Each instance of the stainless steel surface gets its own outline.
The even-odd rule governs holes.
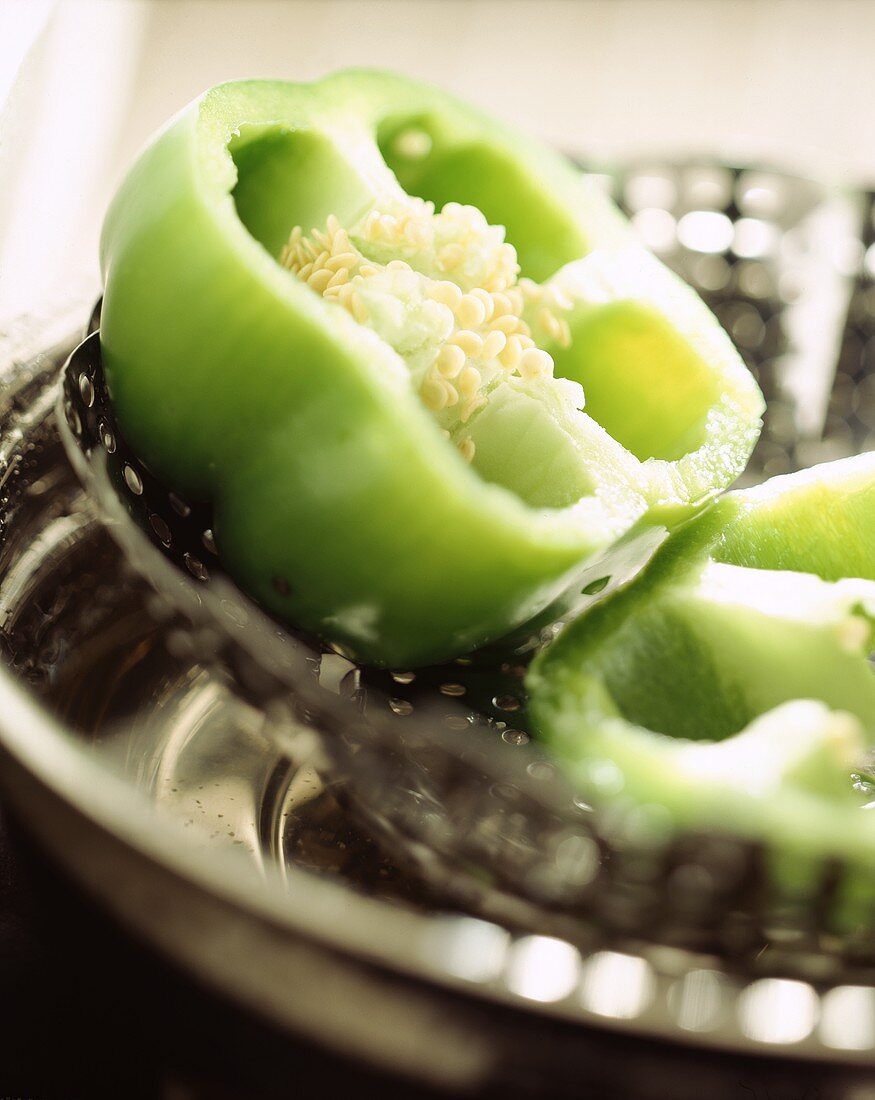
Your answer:
[[[562,772],[539,752],[526,733],[525,662],[539,638],[428,669],[382,672],[357,667],[338,652],[280,628],[228,581],[212,551],[209,567],[203,561],[212,542],[209,509],[184,503],[153,477],[127,446],[114,419],[102,374],[97,334],[89,336],[66,363],[59,424],[69,457],[129,563],[185,622],[172,631],[171,649],[225,671],[227,684],[262,717],[267,743],[316,754],[313,760],[345,793],[350,810],[447,902],[525,930],[564,937],[588,950],[603,940],[655,942],[725,956],[737,967],[755,969],[764,945],[791,942],[782,966],[807,976],[814,955],[821,967],[872,961],[872,937],[836,940],[841,915],[833,901],[853,885],[857,867],[813,862],[802,890],[786,891],[782,879],[770,872],[772,853],[730,836],[683,834],[652,827],[653,811],[634,806],[627,814],[594,814],[564,782]],[[626,547],[630,563],[644,563],[654,547],[649,537]]]
[[[549,1021],[714,1048],[869,1064],[875,1053],[875,988],[853,949],[799,923],[810,899],[798,899],[789,921],[769,912],[771,938],[720,890],[714,869],[744,885],[748,854],[729,841],[688,852],[673,865],[676,898],[721,904],[721,939],[688,940],[703,931],[700,911],[678,912],[642,936],[640,896],[609,912],[602,903],[635,882],[646,895],[659,862],[602,865],[599,829],[532,751],[518,718],[518,661],[489,672],[479,690],[480,735],[459,703],[457,684],[475,695],[476,663],[408,678],[403,672],[365,680],[341,657],[283,637],[221,579],[200,531],[199,569],[171,563],[108,497],[97,511],[65,457],[54,412],[65,347],[35,356],[6,345],[0,423],[0,629],[9,661],[0,679],[3,788],[44,842],[122,919],[207,980],[276,1021],[375,1062],[455,1087],[500,1075],[509,1050],[526,1034],[532,1061],[549,1059],[539,1037]],[[391,769],[399,728],[423,709],[441,725],[440,743],[404,734],[400,773]],[[76,370],[77,407],[68,391],[69,424],[93,407],[95,378]],[[414,768],[418,785],[397,786]],[[450,785],[452,815],[439,799]]]

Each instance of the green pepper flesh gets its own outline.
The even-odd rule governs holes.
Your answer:
[[[569,627],[534,663],[528,677],[534,726],[574,781],[596,805],[657,810],[667,828],[711,828],[771,841],[800,853],[871,858],[875,853],[875,820],[864,814],[850,775],[863,771],[875,739],[875,679],[868,658],[875,634],[875,459],[869,454],[771,480],[753,489],[731,493],[668,540],[634,583],[604,599]]]
[[[512,462],[483,423],[482,475],[465,464],[412,391],[405,365],[385,342],[286,272],[276,260],[294,226],[320,226],[331,214],[350,226],[404,186],[426,198],[472,202],[506,226],[525,274],[544,280],[588,252],[591,267],[656,269],[610,204],[565,161],[433,89],[383,73],[342,73],[311,86],[257,81],[219,86],[184,111],[149,146],[123,184],[107,216],[101,245],[105,292],[100,334],[107,379],[121,427],[134,449],[177,493],[215,503],[215,533],[222,560],[241,585],[277,615],[344,646],[355,657],[378,664],[412,666],[461,654],[519,628],[567,593],[610,571],[636,541],[701,509],[741,471],[757,435],[762,398],[708,312],[687,294],[679,330],[697,360],[669,376],[693,378],[673,422],[660,426],[649,456],[646,425],[639,421],[626,447],[589,417],[583,464],[561,459],[525,490],[523,463],[506,486]],[[620,276],[613,298],[643,300],[673,323],[677,292],[624,287]],[[599,400],[610,422],[622,420],[619,401],[603,383]],[[427,136],[429,155],[409,158],[409,131]],[[652,390],[652,352],[644,347],[639,390]],[[553,481],[561,490],[550,500],[543,487]],[[654,284],[668,285],[672,278],[660,270]]]

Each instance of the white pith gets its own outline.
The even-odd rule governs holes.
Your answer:
[[[520,277],[515,248],[504,240],[504,227],[491,225],[477,208],[448,202],[438,214],[432,203],[406,196],[385,201],[349,229],[329,215],[324,229],[294,227],[279,262],[323,297],[344,307],[357,322],[373,330],[405,360],[416,392],[467,461],[474,459],[475,445],[466,427],[497,387],[512,377],[524,383],[549,383],[563,405],[574,411],[583,409],[584,393],[578,383],[553,378],[553,357],[535,343],[533,328],[562,347],[570,342],[569,324],[561,314],[573,304],[559,289]]]

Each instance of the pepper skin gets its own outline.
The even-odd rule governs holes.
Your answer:
[[[728,494],[711,510],[668,539],[637,580],[593,606],[536,659],[529,672],[530,706],[536,732],[561,762],[568,777],[597,806],[660,819],[659,829],[714,829],[766,840],[798,855],[875,857],[875,818],[860,812],[864,799],[852,784],[852,772],[863,769],[875,739],[875,676],[867,659],[875,631],[875,456],[868,454],[774,479],[753,489]]]
[[[388,74],[349,71],[310,85],[253,81],[218,86],[181,112],[153,141],[131,170],[108,211],[100,247],[105,289],[100,338],[107,380],[122,431],[143,460],[178,494],[213,503],[219,557],[238,583],[278,617],[340,645],[355,659],[401,668],[446,659],[503,637],[606,572],[621,573],[624,560],[703,507],[742,471],[758,433],[762,397],[707,308],[634,242],[622,218],[591,184],[563,159],[437,90]],[[468,400],[463,434],[458,420],[443,428],[412,386],[409,365],[388,341],[322,293],[327,278],[285,269],[292,229],[363,225],[369,214],[408,199],[407,192],[436,203],[475,205],[515,245],[522,276],[541,283],[554,277],[570,307],[565,325],[540,312],[531,322],[545,354],[528,358],[594,390],[586,414],[559,401],[554,380],[513,377],[489,402]],[[436,408],[457,390],[443,381],[423,392]],[[452,247],[440,262],[476,262]]]

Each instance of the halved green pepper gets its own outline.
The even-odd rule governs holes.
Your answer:
[[[390,74],[349,71],[310,85],[249,81],[216,87],[175,117],[137,161],[109,209],[101,242],[105,292],[100,334],[106,374],[121,428],[144,461],[178,493],[213,502],[220,557],[240,584],[277,615],[346,647],[356,658],[403,667],[451,657],[503,636],[602,574],[622,572],[634,549],[703,507],[742,471],[759,430],[762,397],[720,328],[699,300],[636,244],[613,206],[565,160],[438,91]],[[592,389],[587,413],[576,381]]]
[[[641,823],[649,811],[658,829],[717,829],[769,841],[797,853],[872,859],[875,854],[875,817],[860,808],[872,798],[865,783],[852,783],[854,772],[864,772],[875,740],[875,676],[869,662],[875,628],[875,455],[869,454],[771,480],[758,488],[727,494],[709,511],[669,538],[636,581],[592,607],[535,660],[528,677],[534,726],[576,785],[598,806]]]

